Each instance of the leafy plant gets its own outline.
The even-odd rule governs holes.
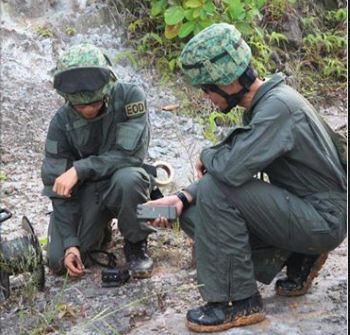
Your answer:
[[[205,138],[213,143],[217,143],[221,138],[224,134],[220,135],[219,131],[222,127],[226,128],[230,128],[233,126],[242,124],[242,120],[243,110],[238,107],[229,113],[224,114],[217,111],[211,112],[208,117],[207,120],[203,119],[202,121],[203,125],[203,134]]]
[[[143,6],[149,4],[149,11],[145,10],[139,11],[140,15],[134,18],[129,25],[129,39],[134,45],[137,51],[134,55],[140,67],[146,67],[151,66],[156,68],[161,77],[161,82],[165,82],[173,78],[173,74],[178,70],[177,59],[186,42],[193,36],[206,27],[213,23],[226,22],[236,26],[252,49],[252,63],[260,77],[265,77],[270,74],[279,71],[286,72],[291,76],[303,94],[314,99],[324,95],[326,88],[324,84],[324,78],[328,79],[327,84],[331,91],[333,87],[345,87],[347,57],[345,49],[346,45],[347,9],[343,7],[333,11],[319,11],[318,6],[308,2],[298,2],[294,0],[191,0],[152,0],[142,2]],[[295,44],[291,44],[288,38],[289,34],[285,27],[286,14],[290,13],[293,18],[297,12],[302,12],[301,21],[302,40]],[[297,74],[290,71],[298,68]],[[209,129],[208,133],[213,134]]]
[[[130,61],[134,67],[137,67],[139,63],[136,58],[136,56],[133,51],[127,50],[120,52],[114,57],[114,61],[115,63],[119,63],[122,62],[123,59],[126,59]]]
[[[75,28],[70,26],[67,26],[65,30],[65,33],[70,36],[74,36],[77,32]]]
[[[271,34],[267,34],[267,37],[271,45],[272,44],[276,43],[279,47],[282,41],[288,41],[288,39],[286,35],[284,34],[273,31]]]
[[[288,12],[292,10],[293,6],[296,2],[296,0],[269,0],[271,1],[267,1],[267,3],[263,10],[264,15],[267,21],[271,22],[272,21],[279,21],[284,16],[286,12]]]
[[[335,77],[340,78],[346,79],[347,77],[347,71],[345,65],[344,67],[344,63],[339,60],[340,59],[330,58],[327,57],[323,59],[324,65],[322,69],[322,74],[327,77],[332,76],[334,75]]]
[[[326,20],[330,22],[342,23],[342,24],[346,22],[347,16],[347,12],[346,8],[339,8],[339,9],[331,11],[328,11],[325,16]]]
[[[266,2],[266,0],[249,0],[245,1],[237,0],[224,0],[221,2],[209,0],[194,0],[174,1],[172,4],[165,0],[151,0],[151,8],[150,12],[152,17],[159,17],[163,16],[164,19],[163,24],[165,37],[169,39],[179,38],[184,39],[196,34],[213,23],[222,22],[234,23],[242,33],[251,33],[253,29],[255,19],[261,15],[260,11]]]
[[[1,170],[0,171],[0,181],[6,181],[7,180],[7,176],[5,172]]]
[[[37,26],[36,32],[38,35],[44,38],[50,38],[54,36],[54,32],[52,28],[48,26],[39,26],[38,28]]]

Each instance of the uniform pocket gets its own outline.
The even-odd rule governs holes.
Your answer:
[[[117,129],[116,144],[121,148],[128,151],[133,151],[136,149],[139,142],[142,134],[144,130],[144,125],[134,124],[125,124],[121,123],[117,125]]]

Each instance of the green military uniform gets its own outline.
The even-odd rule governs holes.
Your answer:
[[[62,261],[65,249],[74,246],[80,247],[83,257],[87,251],[98,247],[102,240],[106,223],[113,217],[118,217],[118,226],[125,239],[132,242],[143,240],[154,230],[142,222],[136,220],[136,205],[149,200],[150,182],[149,176],[141,166],[147,152],[149,141],[149,122],[145,96],[142,90],[136,86],[130,84],[116,83],[112,89],[109,98],[101,114],[95,118],[90,120],[84,118],[73,109],[72,105],[68,102],[58,110],[50,124],[45,147],[45,157],[42,168],[42,178],[44,185],[44,194],[51,198],[53,205],[53,212],[50,219],[49,230],[48,259],[50,268],[58,272],[62,270]],[[74,165],[80,182],[74,187],[72,197],[65,199],[54,193],[52,189],[55,179]]]
[[[194,205],[184,212],[181,219],[182,228],[194,238],[197,258],[197,270],[199,284],[205,284],[200,289],[204,300],[213,302],[239,300],[249,297],[257,291],[256,279],[264,283],[269,283],[280,270],[291,252],[310,254],[318,254],[332,250],[342,242],[346,233],[346,175],[333,142],[309,103],[294,90],[285,84],[281,74],[275,74],[257,90],[250,108],[244,112],[244,126],[233,128],[223,142],[213,147],[203,150],[200,157],[207,172],[203,178],[186,189],[194,198]],[[270,184],[254,177],[257,173],[263,171],[269,176]]]

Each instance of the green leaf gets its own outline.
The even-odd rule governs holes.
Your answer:
[[[193,18],[195,19],[199,17],[201,12],[201,10],[202,9],[198,8],[194,10],[193,13]]]
[[[167,39],[171,39],[176,37],[177,36],[181,26],[181,23],[174,25],[167,25],[165,28],[165,36]]]
[[[195,25],[193,21],[189,21],[182,25],[182,26],[179,31],[178,36],[181,38],[187,37],[189,34],[193,32]]]
[[[181,22],[183,19],[185,14],[183,8],[180,6],[174,6],[167,9],[164,14],[164,18],[167,25],[174,25]]]
[[[216,8],[214,4],[210,1],[209,2],[205,2],[207,3],[203,6],[203,8],[208,14],[211,14],[215,12]]]
[[[161,38],[158,34],[154,33],[148,33],[146,34],[145,34],[141,40],[142,40],[143,44],[147,44],[147,43],[151,44],[153,40],[162,46],[163,42]]]
[[[202,1],[200,0],[188,0],[184,2],[185,7],[190,8],[198,8],[202,6]]]
[[[258,8],[259,10],[266,4],[266,0],[257,0],[256,3],[257,10]]]
[[[207,12],[202,8],[200,11],[200,19],[202,20],[206,20],[208,15],[207,16]]]
[[[189,21],[193,20],[193,9],[188,9],[184,11],[184,14],[185,18]]]
[[[209,26],[214,23],[214,21],[210,19],[206,19],[208,20],[205,20],[198,22],[198,26],[200,29],[201,30]]]
[[[231,5],[230,3],[229,11],[233,19],[240,19],[240,16],[244,13],[245,13],[240,1],[241,0],[231,0]]]
[[[40,238],[39,241],[40,246],[44,246],[48,244],[48,238],[46,237],[42,237],[44,238]]]
[[[154,17],[158,15],[165,9],[166,1],[167,0],[161,0],[159,1],[153,2],[151,8],[151,16]]]
[[[237,29],[244,35],[248,35],[252,33],[252,28],[248,23],[244,22],[237,22],[236,25]]]
[[[169,69],[173,72],[174,72],[176,67],[177,61],[177,60],[178,59],[174,58],[170,60],[169,63]]]

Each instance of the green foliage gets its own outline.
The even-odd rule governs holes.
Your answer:
[[[278,21],[282,19],[286,12],[290,12],[293,7],[293,6],[296,2],[296,0],[270,0],[266,2],[268,3],[267,4],[264,9],[264,16],[266,17],[267,21]]]
[[[346,45],[346,36],[341,36],[335,32],[334,34],[329,32],[326,33],[318,32],[319,33],[309,34],[303,39],[306,48],[308,47],[312,49],[312,51],[325,54],[326,53],[337,51],[340,49],[344,49]]]
[[[67,26],[65,30],[65,33],[69,36],[74,36],[77,32],[75,28],[70,26]]]
[[[271,60],[271,54],[272,50],[269,45],[265,41],[265,37],[263,32],[260,28],[256,28],[255,31],[256,33],[251,35],[247,42],[250,46],[254,55],[252,62],[253,65],[260,76],[264,77],[270,73],[269,68],[269,64]]]
[[[40,246],[43,247],[47,245],[48,243],[48,238],[46,237],[42,237],[44,238],[40,238],[39,241]]]
[[[172,74],[177,70],[177,59],[186,41],[191,37],[213,23],[222,22],[234,23],[243,34],[254,35],[256,27],[256,21],[261,20],[261,10],[267,0],[249,0],[245,1],[237,0],[226,0],[222,1],[208,0],[186,0],[182,1],[150,0],[150,17],[145,12],[145,16],[139,17],[129,24],[128,30],[130,39],[135,39],[135,46],[142,59],[144,60],[142,66],[148,65],[155,66],[160,73],[162,78],[170,79]]]
[[[347,70],[343,62],[342,63],[339,59],[326,57],[323,60],[324,65],[322,69],[322,73],[325,77],[329,77],[334,76],[338,78],[346,80],[347,78]]]
[[[303,20],[304,27],[308,30],[303,38],[303,49],[305,64],[308,66],[304,70],[311,72],[313,77],[318,79],[314,81],[320,83],[327,79],[329,86],[336,85],[340,85],[346,81],[347,72],[346,63],[347,65],[346,52],[347,39],[346,37],[347,31],[346,27],[347,17],[347,13],[345,8],[339,8],[338,10],[332,11],[326,11],[322,17],[311,16]],[[324,24],[319,24],[319,21],[326,23]],[[317,84],[321,86],[323,84]]]
[[[114,61],[116,63],[120,63],[125,59],[129,60],[135,68],[136,67],[137,67],[139,63],[138,62],[136,58],[136,56],[133,51],[127,50],[125,51],[120,52],[115,56]]]
[[[288,41],[288,39],[286,35],[281,33],[275,32],[274,31],[270,34],[267,34],[267,37],[271,45],[272,44],[277,44],[279,47],[281,43],[283,41]]]
[[[0,171],[0,182],[5,181],[7,180],[7,176],[5,172],[1,170]]]
[[[219,139],[217,133],[218,127],[231,127],[234,125],[242,125],[242,120],[243,110],[239,108],[235,108],[234,110],[226,114],[216,111],[210,113],[207,121],[202,120],[203,126],[203,135],[205,138],[213,143],[217,143]]]
[[[267,0],[248,0],[244,1],[238,0],[224,0],[221,2],[209,0],[189,0],[169,2],[165,0],[151,0],[151,8],[150,13],[153,18],[163,17],[161,24],[166,38],[171,39],[177,38],[184,39],[196,34],[213,23],[222,22],[234,23],[241,32],[249,34],[253,31],[254,24],[254,20],[262,15],[260,11],[265,4]]]
[[[346,24],[347,16],[347,12],[346,8],[339,8],[339,9],[331,11],[328,11],[325,16],[326,20],[331,23],[339,23]]]
[[[50,38],[54,36],[54,33],[52,28],[48,26],[39,26],[38,28],[37,26],[36,32],[38,35],[44,38]]]
[[[346,7],[331,11],[320,11],[317,6],[308,2],[298,2],[294,0],[174,0],[151,0],[142,2],[143,6],[149,5],[148,10],[139,11],[140,15],[134,18],[128,28],[129,41],[133,43],[137,51],[129,56],[134,58],[139,67],[155,67],[161,78],[161,83],[173,79],[174,73],[178,70],[177,59],[186,42],[193,36],[212,23],[225,22],[234,24],[242,33],[243,37],[251,47],[253,55],[252,63],[260,77],[265,77],[272,73],[281,71],[293,77],[292,81],[301,92],[312,100],[320,96],[324,96],[327,89],[335,91],[336,87],[346,87],[346,69],[347,59],[346,55],[347,13]],[[290,35],[285,23],[291,18],[296,17],[301,11],[300,24],[302,35],[302,41],[289,40]]]

